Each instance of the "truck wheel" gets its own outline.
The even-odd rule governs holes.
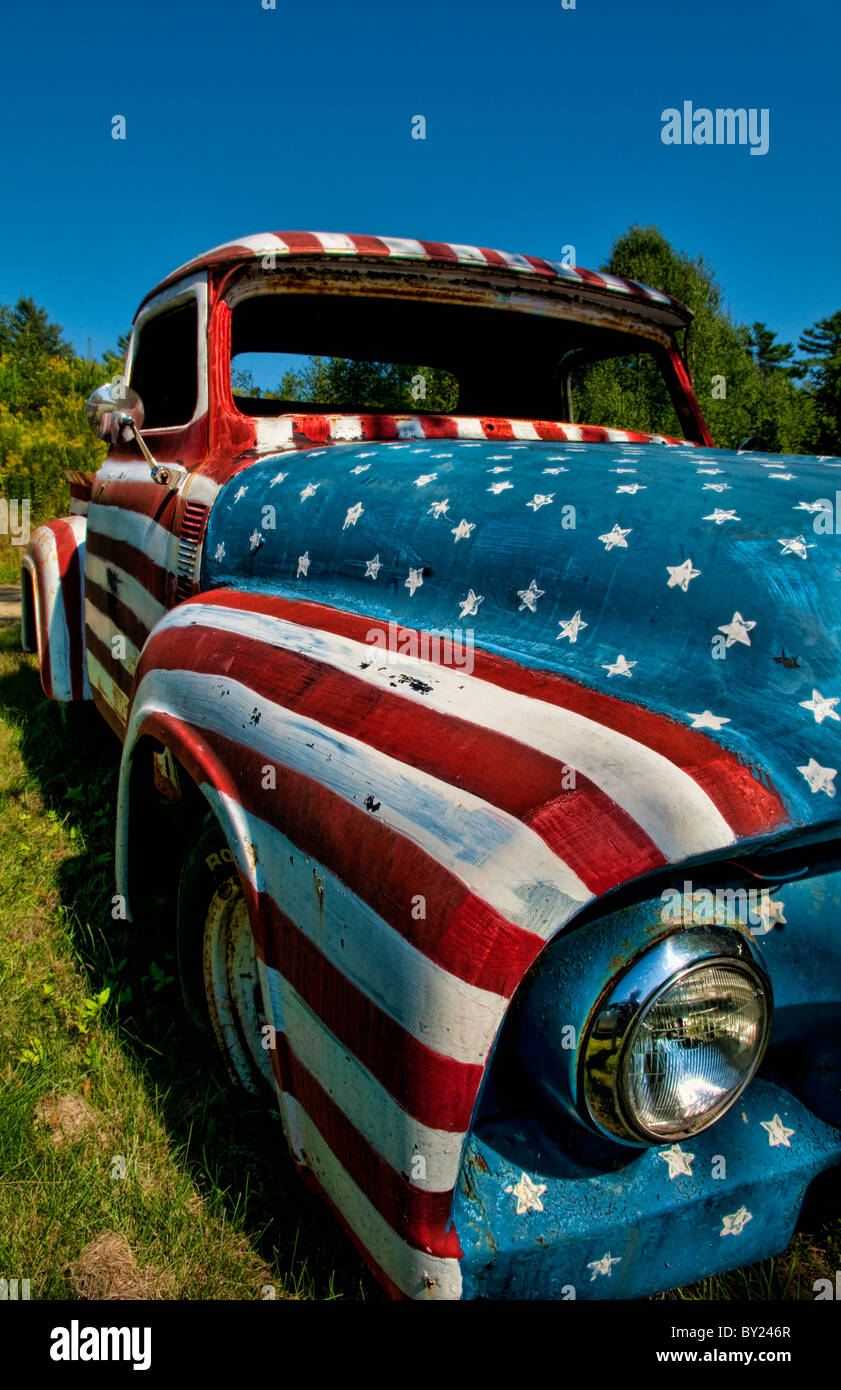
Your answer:
[[[185,857],[178,890],[177,909],[177,954],[180,982],[186,1008],[195,1025],[214,1036],[233,1083],[255,1095],[274,1096],[274,1083],[269,1050],[262,1047],[266,1018],[248,912],[235,864],[217,821],[211,816],[202,824]]]

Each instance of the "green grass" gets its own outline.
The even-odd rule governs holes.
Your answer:
[[[7,535],[0,535],[0,585],[15,585],[21,582],[21,560],[26,547],[22,545],[15,545]],[[34,531],[35,527],[30,528]]]
[[[280,1299],[380,1299],[381,1293],[327,1209],[297,1178],[285,1149],[279,1119],[259,1106],[230,1094],[221,1066],[185,1024],[176,982],[170,927],[141,930],[111,918],[114,813],[119,750],[116,740],[89,709],[68,710],[42,698],[34,658],[21,654],[17,626],[0,631],[0,1277],[29,1278],[32,1299],[112,1296],[181,1299],[259,1299],[270,1284]],[[799,1233],[785,1255],[663,1296],[669,1299],[811,1299],[813,1281],[841,1266],[841,1222]]]
[[[325,1206],[301,1183],[287,1157],[279,1119],[264,1108],[230,1094],[221,1065],[183,1021],[169,932],[144,933],[111,918],[113,831],[119,744],[88,710],[67,710],[42,697],[35,659],[21,654],[17,626],[0,631],[0,1277],[30,1278],[32,1299],[67,1298],[116,1276],[125,1295],[191,1299],[260,1299],[269,1284],[280,1299],[380,1298],[379,1290]]]

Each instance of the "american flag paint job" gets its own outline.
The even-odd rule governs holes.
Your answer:
[[[741,766],[704,738],[661,721],[660,740],[681,743],[668,759],[633,739],[575,713],[568,683],[543,678],[538,696],[527,668],[489,656],[471,678],[427,662],[422,670],[428,701],[412,661],[391,666],[388,680],[373,680],[364,626],[336,608],[223,590],[183,603],[158,625],[141,656],[124,757],[145,733],[172,745],[217,810],[246,885],[280,1048],[274,1056],[287,1135],[298,1161],[312,1172],[386,1283],[412,1297],[457,1295],[459,1254],[448,1219],[463,1146],[494,1039],[513,991],[540,950],[595,893],[585,878],[612,873],[613,883],[642,867],[732,844],[737,836],[724,808],[739,801],[719,774],[741,781]],[[661,820],[643,832],[620,802],[637,798],[655,760],[663,800],[696,799],[697,825],[684,816],[681,830]],[[557,746],[601,760],[603,781],[611,764],[624,759],[623,791],[616,802],[583,776],[581,789],[563,797]],[[732,817],[748,815],[755,835],[781,823],[780,800],[760,787]],[[563,815],[580,795],[597,803],[588,845],[584,814]],[[708,791],[703,790],[702,749],[719,770]],[[412,1159],[424,1158],[428,1185],[414,1182]],[[277,768],[277,792],[264,790],[266,767]],[[642,735],[655,742],[660,724],[654,719]],[[426,900],[423,917],[412,910],[418,894]],[[679,765],[694,759],[697,781]]]
[[[811,524],[834,494],[840,460],[741,454],[588,425],[454,416],[294,415],[253,420],[231,413],[225,352],[210,332],[208,417],[152,444],[158,456],[183,461],[190,474],[179,492],[152,482],[146,465],[116,450],[94,480],[76,479],[73,503],[87,512],[38,530],[27,552],[44,688],[58,698],[91,697],[124,744],[118,807],[117,890],[128,895],[132,841],[131,769],[142,739],[165,744],[213,807],[240,874],[277,1047],[271,1054],[286,1137],[303,1174],[323,1193],[390,1294],[450,1299],[483,1290],[458,1182],[484,1082],[513,994],[589,906],[616,888],[720,859],[796,832],[836,832],[841,682],[838,536]],[[570,283],[687,316],[673,300],[625,281],[477,248],[339,235],[271,234],[220,247],[169,277],[167,285],[270,254],[445,263]],[[501,1163],[492,1200],[500,1207],[532,1189]],[[620,1258],[582,1245],[593,1280]],[[546,1199],[564,1207],[563,1182]]]
[[[496,272],[513,272],[519,276],[547,282],[563,282],[639,303],[668,308],[686,322],[692,315],[679,301],[664,293],[626,278],[536,257],[459,244],[403,238],[350,234],[304,232],[268,232],[247,236],[221,245],[189,261],[171,273],[146,296],[140,306],[184,278],[205,270],[226,269],[239,263],[262,262],[267,258],[320,257],[451,265]]]
[[[85,517],[75,515],[40,526],[33,534],[22,561],[24,582],[30,586],[33,604],[23,603],[24,622],[23,641],[25,649],[38,652],[42,686],[46,695],[64,702],[90,699],[90,689],[84,660],[83,601],[83,581],[85,550]],[[34,632],[30,630],[29,612],[34,622]]]

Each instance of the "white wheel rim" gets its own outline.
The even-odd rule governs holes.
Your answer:
[[[203,951],[203,975],[211,1022],[222,1051],[236,1080],[250,1092],[256,1093],[255,1071],[273,1086],[273,1075],[269,1051],[262,1046],[267,1021],[263,1005],[258,966],[248,914],[241,888],[234,878],[219,885],[211,900],[205,920]]]

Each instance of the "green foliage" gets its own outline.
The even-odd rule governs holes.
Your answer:
[[[687,335],[686,356],[698,400],[717,445],[734,448],[748,436],[760,435],[770,451],[815,453],[819,428],[815,390],[809,386],[797,388],[794,378],[801,370],[790,364],[792,345],[775,343],[776,335],[760,322],[751,328],[735,325],[723,307],[721,289],[712,270],[701,255],[695,258],[675,251],[657,227],[633,226],[614,243],[605,270],[660,289],[687,304],[695,316]],[[599,364],[598,380],[588,391],[589,422],[676,433],[674,414],[663,400],[661,390],[638,371],[630,377],[627,365]],[[841,449],[841,432],[836,429],[833,442],[828,429],[822,447]],[[835,347],[819,344],[838,360],[837,339]]]
[[[790,342],[785,344],[774,342],[777,335],[761,322],[755,322],[752,327],[750,345],[755,361],[764,376],[777,369],[781,369],[794,376],[802,375],[801,368],[791,363],[793,346]]]
[[[13,309],[0,305],[0,492],[3,496],[30,500],[32,527],[46,519],[69,512],[69,486],[64,475],[66,470],[90,471],[99,468],[106,446],[94,438],[85,420],[84,403],[92,391],[122,365],[117,353],[108,354],[104,364],[76,357],[47,313],[30,299],[22,298]]]
[[[232,388],[235,394],[247,397],[271,399],[349,410],[379,409],[408,414],[416,410],[446,413],[456,409],[458,385],[450,373],[438,368],[333,357],[313,356],[301,370],[285,372],[275,390],[263,391],[254,385],[252,374],[247,368],[232,369]]]
[[[799,349],[808,354],[803,364],[808,382],[813,391],[818,427],[817,447],[823,452],[836,452],[841,438],[841,310],[819,321],[802,335],[799,342]]]

